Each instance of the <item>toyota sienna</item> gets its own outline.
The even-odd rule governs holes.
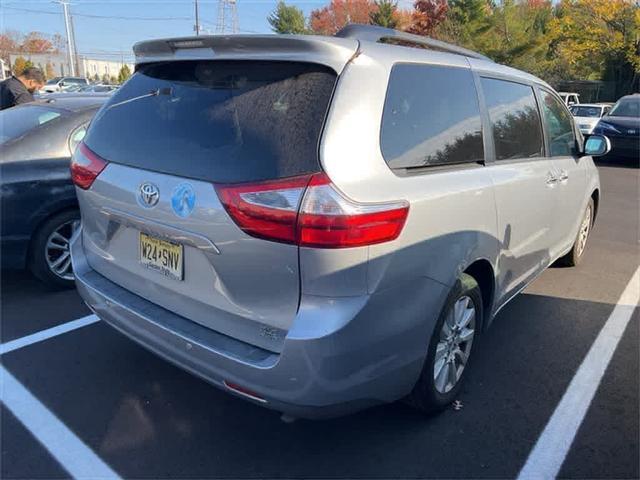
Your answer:
[[[136,44],[136,72],[101,108],[76,152],[71,167],[81,209],[82,225],[71,244],[77,286],[86,303],[102,319],[153,352],[237,396],[296,417],[328,417],[403,398],[427,413],[443,408],[456,398],[474,351],[474,343],[502,307],[552,263],[579,264],[600,202],[599,176],[590,155],[605,154],[610,147],[607,138],[593,135],[585,144],[560,96],[544,81],[455,46],[378,27],[348,26],[336,36],[211,36],[148,41]]]

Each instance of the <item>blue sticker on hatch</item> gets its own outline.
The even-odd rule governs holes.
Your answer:
[[[192,186],[187,183],[183,183],[174,188],[171,199],[171,203],[174,213],[180,217],[186,217],[190,215],[195,207],[196,195]]]

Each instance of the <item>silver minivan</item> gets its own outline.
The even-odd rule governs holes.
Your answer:
[[[585,145],[566,106],[550,86],[533,76],[495,63],[479,54],[440,42],[377,27],[349,26],[336,36],[211,36],[148,41],[135,45],[136,71],[96,115],[71,165],[82,214],[82,226],[71,246],[77,285],[84,300],[99,317],[155,353],[237,396],[295,417],[328,417],[403,398],[426,412],[442,409],[457,397],[477,336],[486,330],[497,311],[556,260],[571,266],[580,262],[600,201],[599,177],[590,155],[607,153],[608,139],[594,135]]]

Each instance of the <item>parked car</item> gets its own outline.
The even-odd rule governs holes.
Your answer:
[[[581,104],[577,105],[574,105],[569,108],[579,129],[583,135],[589,135],[592,133],[595,126],[603,115],[605,115],[610,111],[612,104]]]
[[[117,90],[118,86],[112,85],[94,84],[96,85],[91,85],[80,87],[79,91],[85,93],[111,93],[116,90]]]
[[[608,114],[600,119],[593,132],[600,135],[604,135],[610,139],[612,146],[611,153],[616,156],[632,158],[640,162],[640,94],[633,94],[622,97],[618,101],[611,109]]]
[[[585,146],[562,99],[544,81],[461,48],[380,27],[349,26],[335,38],[314,36],[216,36],[147,41],[136,45],[137,71],[106,103],[73,156],[72,170],[82,214],[82,226],[71,246],[77,286],[85,302],[101,318],[147,348],[233,394],[296,417],[330,416],[404,398],[423,411],[439,410],[457,398],[476,339],[503,306],[553,262],[580,263],[600,199],[599,177],[590,155],[607,153],[606,138],[592,135]],[[403,44],[380,43],[390,38]],[[436,47],[438,51],[406,46]]]
[[[580,104],[579,95],[579,94],[571,92],[558,92],[558,94],[566,105],[569,106],[577,104]]]
[[[55,94],[45,99],[0,111],[0,150],[1,256],[3,268],[23,268],[27,265],[37,277],[51,286],[73,287],[73,275],[68,250],[68,241],[80,222],[75,190],[70,178],[69,163],[72,151],[84,136],[88,123],[107,96],[80,96],[68,94]]]
[[[89,81],[83,77],[55,77],[46,82],[45,86],[42,89],[42,93],[52,93],[59,92],[69,87],[76,85],[88,85]]]

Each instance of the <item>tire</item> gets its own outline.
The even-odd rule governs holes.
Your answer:
[[[430,340],[428,351],[420,377],[407,399],[410,405],[425,413],[435,413],[445,408],[457,398],[471,359],[473,342],[483,323],[483,307],[481,291],[475,278],[463,273],[450,293],[436,324]],[[474,313],[466,327],[472,330],[470,341],[463,346],[462,342],[458,347],[465,355],[466,359],[462,363],[462,355],[453,354],[455,368],[448,367],[446,351],[452,351],[446,349],[443,361],[442,347],[446,334],[445,325],[450,326],[456,312],[456,305],[465,307],[464,313],[472,308]],[[443,383],[442,371],[447,367],[449,372],[456,372],[457,381],[453,382],[451,377],[447,377],[447,381]],[[457,343],[450,343],[448,348],[454,349]],[[440,370],[440,375],[436,375],[435,369],[437,365]],[[461,334],[466,331],[462,329]]]
[[[594,213],[594,204],[593,199],[590,199],[583,215],[581,223],[573,245],[569,252],[558,260],[558,265],[568,267],[574,267],[580,264],[584,255],[586,249],[586,245],[593,225]]]
[[[61,212],[50,217],[40,226],[32,238],[29,251],[28,266],[33,275],[51,288],[60,289],[73,288],[75,285],[70,260],[68,241],[79,225],[80,217],[79,211],[74,209]],[[68,268],[63,268],[68,264]]]

